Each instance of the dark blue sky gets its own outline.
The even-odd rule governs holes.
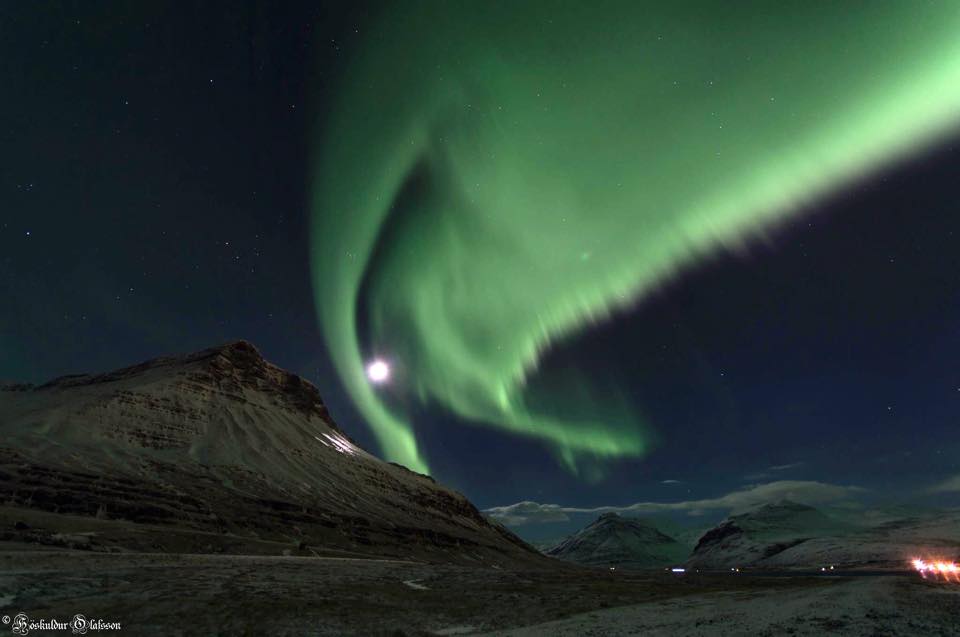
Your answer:
[[[367,10],[332,4],[175,4],[7,3],[0,6],[0,72],[6,92],[0,110],[0,379],[38,381],[66,373],[107,370],[163,354],[187,352],[241,337],[254,342],[268,358],[315,381],[342,427],[369,449],[376,444],[348,402],[320,344],[308,271],[306,182],[311,122],[320,114]],[[955,433],[960,421],[960,208],[956,187],[960,152],[952,141],[839,192],[741,254],[722,254],[700,264],[633,310],[556,347],[542,367],[575,366],[623,390],[644,415],[658,442],[647,458],[611,464],[604,479],[590,484],[563,471],[542,443],[467,424],[426,405],[415,426],[437,478],[463,491],[481,507],[531,500],[581,506],[711,498],[752,484],[787,479],[863,486],[878,500],[951,503],[952,496],[928,493],[929,487],[960,473],[960,450]]]

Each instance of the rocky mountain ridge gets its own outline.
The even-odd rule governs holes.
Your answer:
[[[37,386],[20,384],[0,387],[0,521],[8,531],[0,539],[52,543],[103,550],[371,555],[423,560],[498,564],[542,558],[508,530],[488,520],[463,496],[403,467],[382,461],[362,449],[334,423],[314,385],[266,361],[251,343],[239,341],[188,355],[160,358],[105,374],[65,376]]]

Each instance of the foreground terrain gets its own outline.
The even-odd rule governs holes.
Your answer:
[[[761,576],[747,576],[755,586],[745,590],[733,585],[728,591],[672,597],[668,599],[580,614],[560,620],[495,633],[517,637],[538,635],[565,636],[687,635],[706,637],[716,635],[743,637],[793,635],[836,635],[866,637],[905,635],[960,635],[957,617],[960,612],[960,586],[924,581],[918,578],[892,575],[831,578],[826,585],[812,586],[808,577],[806,586],[799,584],[794,588],[760,589],[759,585],[770,580]]]
[[[849,577],[775,577],[625,572],[562,566],[522,570],[429,564],[415,561],[284,556],[113,554],[24,547],[8,543],[0,552],[0,612],[11,616],[20,611],[34,618],[69,620],[75,613],[120,623],[126,635],[432,635],[470,634],[541,635],[952,635],[960,633],[955,619],[960,613],[960,585],[930,583],[912,575]]]

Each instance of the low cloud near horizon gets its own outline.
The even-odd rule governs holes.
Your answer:
[[[783,471],[798,468],[805,464],[802,462],[794,462],[780,465],[776,465],[768,467],[768,470],[773,471]]]
[[[536,523],[568,522],[570,514],[599,514],[608,512],[627,513],[640,513],[685,512],[690,515],[700,515],[708,511],[724,510],[735,511],[773,501],[785,499],[809,505],[835,502],[847,499],[867,491],[859,487],[836,485],[813,481],[798,481],[784,480],[744,488],[716,498],[675,502],[640,502],[624,506],[604,506],[589,508],[568,507],[556,504],[544,504],[528,501],[486,509],[484,513],[507,525],[520,525]]]
[[[760,472],[749,474],[744,476],[744,480],[756,481],[766,479],[773,477],[772,472],[779,472],[791,470],[802,467],[806,463],[802,462],[796,462],[778,465],[769,466],[764,470]]]

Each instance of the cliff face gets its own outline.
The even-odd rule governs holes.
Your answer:
[[[449,561],[498,563],[538,557],[509,531],[487,521],[465,497],[401,466],[383,462],[360,448],[331,419],[314,385],[267,362],[251,344],[241,341],[180,357],[161,358],[105,374],[62,377],[40,386],[8,385],[0,388],[0,494],[4,518],[24,520],[6,539],[44,542],[55,536],[74,545],[111,550],[155,550],[361,554]]]

